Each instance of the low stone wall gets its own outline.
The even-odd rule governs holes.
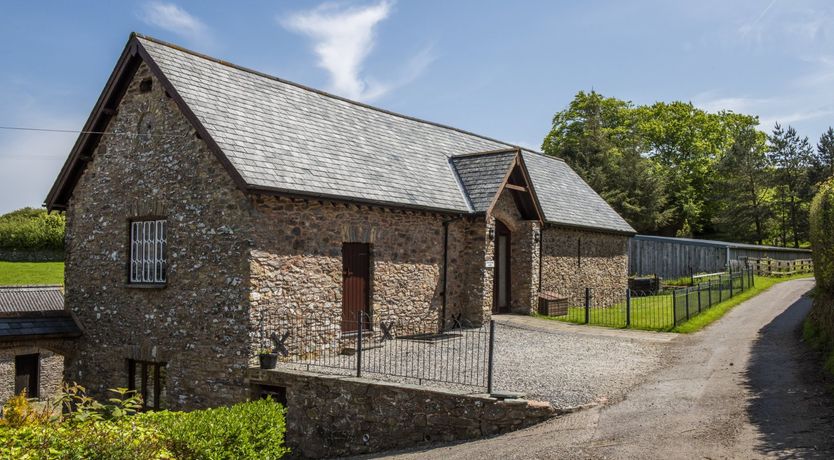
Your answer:
[[[487,395],[475,395],[421,386],[374,381],[366,379],[341,376],[324,375],[292,370],[270,370],[250,369],[247,374],[254,398],[278,387],[285,389],[287,412],[287,427],[286,442],[296,456],[319,458],[361,454],[408,447],[433,442],[446,442],[476,439],[508,432],[530,426],[557,415],[556,411],[549,403],[519,399],[498,400]]]
[[[61,261],[64,260],[65,255],[63,250],[21,250],[6,248],[0,248],[0,261],[25,262]]]

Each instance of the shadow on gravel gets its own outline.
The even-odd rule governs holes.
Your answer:
[[[834,398],[826,389],[831,382],[827,382],[821,368],[821,357],[801,341],[801,325],[811,306],[811,298],[803,297],[788,308],[770,323],[759,330],[759,336],[753,344],[749,366],[745,374],[752,397],[748,402],[747,412],[752,424],[758,428],[761,434],[757,448],[763,454],[775,455],[781,458],[834,458]]]

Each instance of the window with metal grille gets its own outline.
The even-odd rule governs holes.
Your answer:
[[[146,410],[150,409],[155,410],[159,410],[161,406],[161,401],[164,397],[164,391],[166,376],[166,363],[128,359],[128,390],[137,392],[142,397],[142,409]]]
[[[167,265],[166,261],[167,251],[167,233],[165,220],[143,220],[130,222],[130,268],[129,279],[131,283],[141,283],[156,284],[165,283],[167,279]]]

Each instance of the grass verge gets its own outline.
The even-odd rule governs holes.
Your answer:
[[[735,306],[757,295],[776,284],[794,279],[809,278],[812,274],[801,274],[785,277],[764,277],[756,276],[754,286],[722,302],[718,302],[710,308],[705,308],[698,314],[695,306],[702,302],[706,305],[719,298],[720,294],[715,290],[694,291],[688,295],[693,315],[689,320],[682,321],[680,317],[684,307],[679,296],[677,308],[680,324],[674,325],[673,304],[672,296],[669,292],[653,296],[637,297],[632,298],[629,328],[635,329],[684,333],[696,332],[722,317]],[[626,308],[624,301],[614,303],[610,307],[590,309],[588,321],[590,325],[618,328],[626,328]],[[573,306],[568,308],[567,314],[562,316],[548,316],[533,314],[539,318],[581,324],[586,324],[585,310],[583,307]],[[726,288],[723,293],[726,297]]]
[[[0,261],[0,285],[29,285],[60,284],[64,283],[64,262],[16,262]]]
[[[672,329],[671,332],[688,333],[692,333],[700,330],[724,316],[730,310],[741,303],[754,297],[773,286],[782,282],[792,280],[812,277],[812,274],[798,274],[785,277],[764,277],[756,276],[753,287],[725,301],[720,303]]]
[[[810,319],[806,318],[803,324],[803,340],[812,348],[822,353],[823,357],[823,367],[827,374],[834,377],[834,341],[823,329],[819,327]]]

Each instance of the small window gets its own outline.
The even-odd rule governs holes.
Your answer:
[[[161,406],[161,400],[164,393],[163,389],[166,375],[166,363],[154,362],[128,359],[128,390],[138,392],[142,399],[142,408],[146,410],[150,409],[155,410],[159,410]]]
[[[39,354],[34,354],[19,355],[15,356],[15,394],[19,394],[25,390],[28,398],[39,398]]]
[[[130,270],[129,279],[131,283],[164,284],[167,279],[167,233],[165,220],[145,220],[130,222]]]
[[[153,87],[153,80],[150,78],[146,78],[140,82],[139,88],[141,93],[147,93],[151,91]]]

